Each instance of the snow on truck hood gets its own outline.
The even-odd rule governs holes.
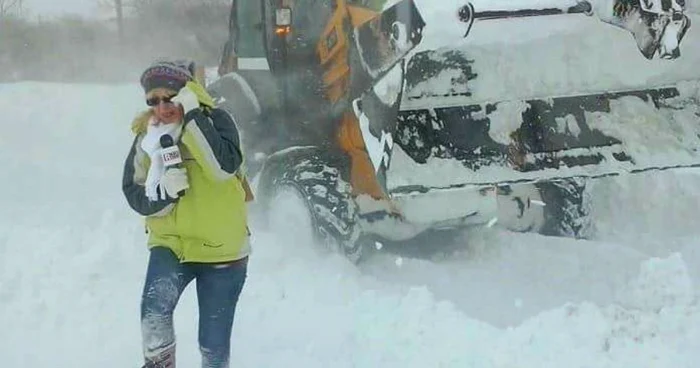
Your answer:
[[[640,53],[630,32],[601,21],[595,16],[575,14],[499,20],[475,21],[467,38],[463,38],[464,26],[455,20],[456,9],[465,2],[451,0],[439,2],[416,0],[416,4],[427,24],[423,32],[423,40],[409,57],[423,51],[456,49],[473,62],[473,72],[479,75],[467,86],[473,95],[468,98],[427,98],[420,100],[409,100],[410,96],[425,95],[443,95],[452,87],[453,71],[449,70],[435,78],[405,91],[402,109],[469,104],[516,99],[633,89],[652,85],[663,86],[679,81],[700,78],[697,66],[700,61],[700,27],[690,27],[680,46],[682,56],[676,60],[648,60]],[[478,1],[472,1],[476,10],[509,10],[527,7],[551,7],[576,4],[572,1]],[[696,23],[700,22],[698,15],[686,13]]]

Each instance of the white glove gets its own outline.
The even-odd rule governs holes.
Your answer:
[[[171,101],[182,106],[185,114],[194,109],[199,107],[200,105],[197,95],[188,87],[186,86],[179,90],[179,92]]]
[[[185,168],[168,168],[161,178],[159,186],[160,186],[161,198],[166,199],[165,195],[166,195],[172,198],[177,198],[179,197],[178,193],[189,188],[188,180]]]

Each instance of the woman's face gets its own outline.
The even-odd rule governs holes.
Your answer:
[[[155,116],[158,121],[166,124],[177,123],[181,121],[183,117],[182,108],[169,100],[176,95],[173,91],[159,88],[149,92],[147,99],[147,103],[153,110]]]

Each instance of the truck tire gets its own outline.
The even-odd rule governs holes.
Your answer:
[[[263,216],[273,208],[272,199],[281,192],[291,190],[296,192],[304,201],[311,218],[311,223],[315,233],[314,241],[342,254],[354,263],[361,261],[364,248],[358,218],[358,207],[352,196],[351,186],[345,178],[349,167],[349,159],[345,154],[318,147],[298,147],[273,154],[267,160],[260,174],[258,185],[258,196],[261,200]]]
[[[586,190],[586,181],[582,178],[570,178],[541,183],[537,185],[539,189],[545,204],[545,225],[539,232],[545,235],[562,236],[580,239],[584,239],[589,235],[589,231],[591,227],[590,204]]]

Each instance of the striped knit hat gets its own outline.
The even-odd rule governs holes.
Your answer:
[[[140,82],[146,94],[156,88],[166,88],[177,92],[184,87],[187,82],[193,80],[195,66],[193,61],[185,60],[175,60],[159,59],[145,70],[141,75]]]

